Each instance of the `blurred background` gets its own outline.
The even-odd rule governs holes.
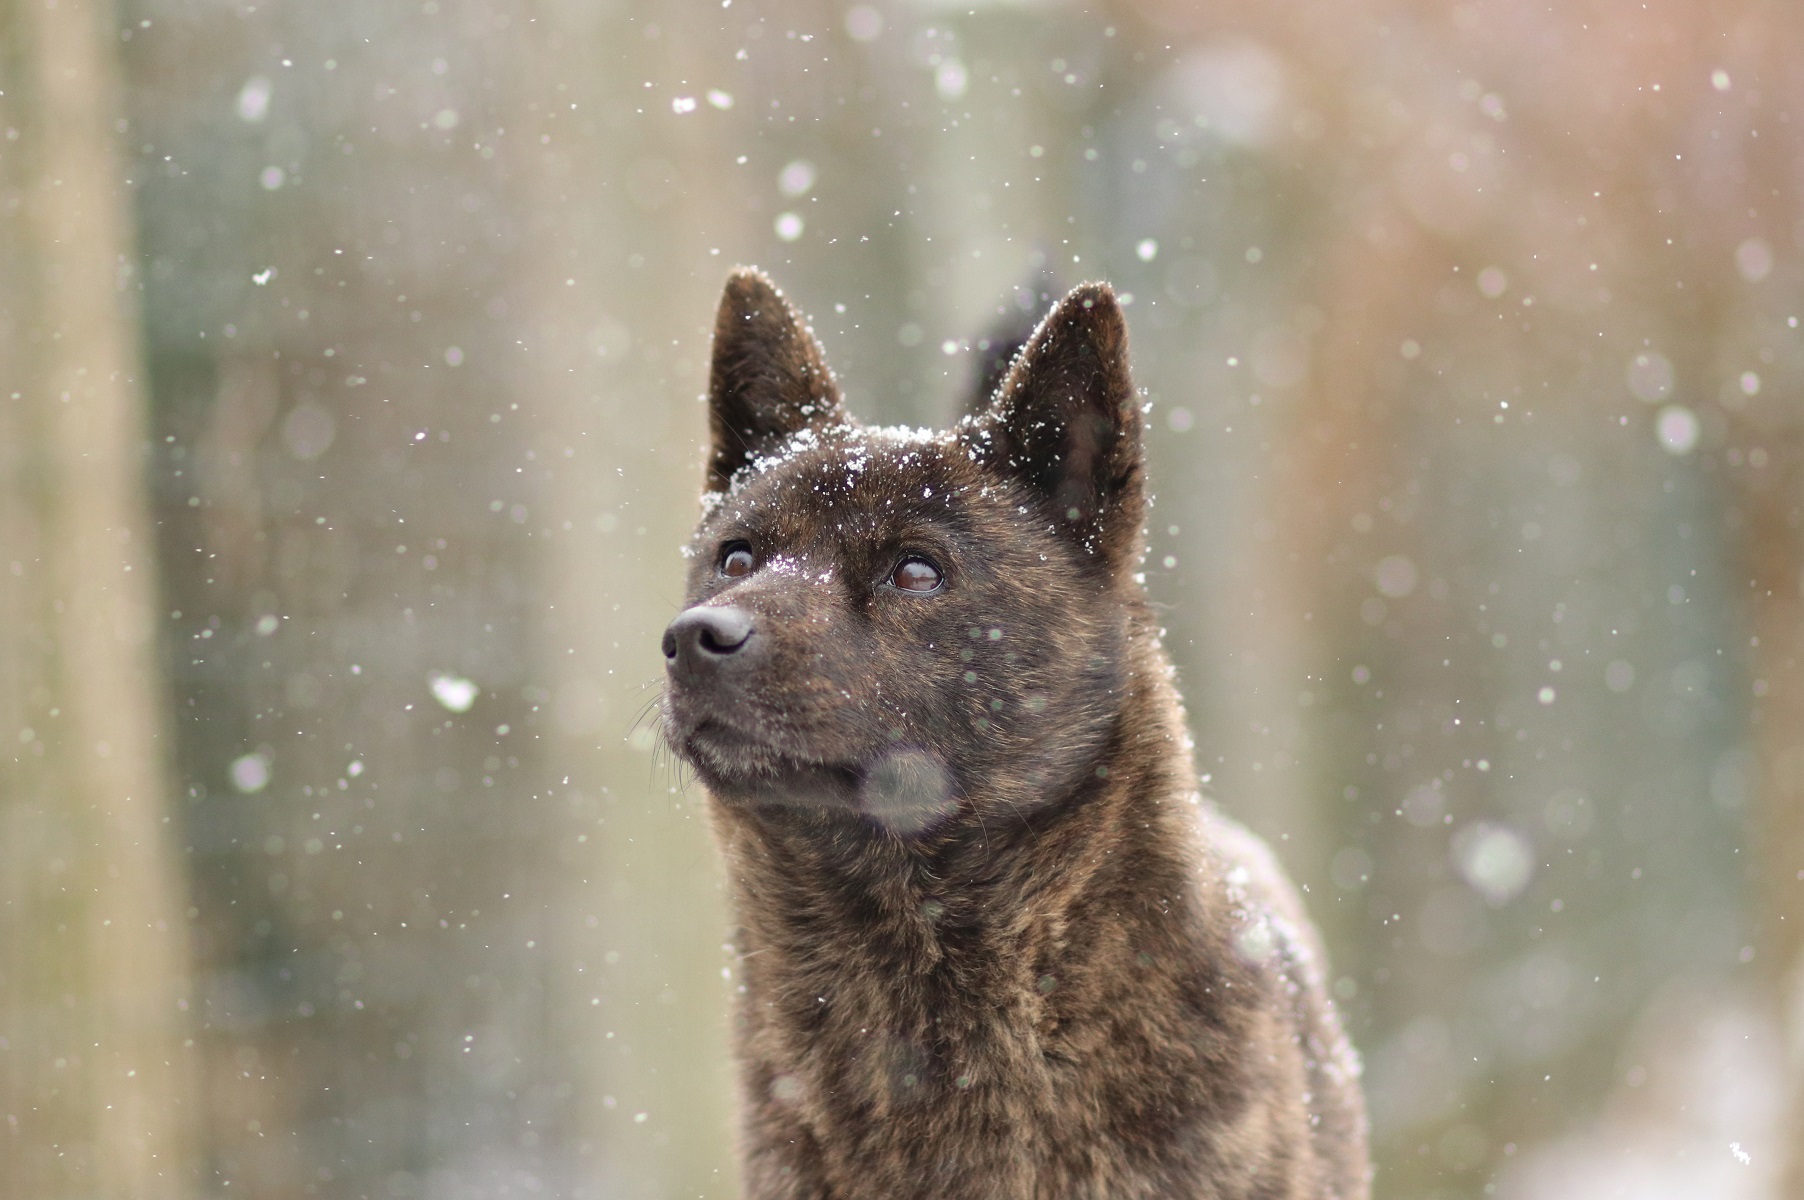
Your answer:
[[[1153,404],[1150,588],[1163,609],[1212,792],[1276,844],[1330,940],[1336,993],[1365,1057],[1381,1197],[1804,1199],[1804,8],[1787,0],[1292,0],[1276,4],[669,0],[0,0],[0,1197],[733,1197],[724,906],[702,797],[656,756],[657,634],[680,603],[680,546],[698,509],[709,327],[727,269],[760,263],[810,315],[861,417],[942,424],[978,370],[982,337],[1049,289],[1100,276],[1128,294],[1137,376]]]

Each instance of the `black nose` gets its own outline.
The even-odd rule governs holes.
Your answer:
[[[699,606],[686,610],[671,622],[663,635],[662,650],[669,664],[691,667],[722,660],[741,651],[752,637],[755,628],[751,614],[736,607]]]

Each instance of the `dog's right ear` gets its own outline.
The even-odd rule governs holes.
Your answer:
[[[799,430],[844,424],[846,420],[838,386],[810,329],[769,280],[755,268],[737,268],[727,281],[715,324],[709,400],[712,442],[707,481],[708,491],[726,491],[735,473],[759,454],[767,453]]]

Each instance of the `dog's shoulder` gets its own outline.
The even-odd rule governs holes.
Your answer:
[[[1299,1052],[1304,1076],[1294,1102],[1304,1109],[1330,1196],[1363,1196],[1369,1180],[1366,1120],[1358,1092],[1362,1065],[1332,1000],[1326,955],[1300,892],[1266,841],[1207,801],[1200,806],[1198,824],[1203,860],[1198,882],[1207,894],[1204,908],[1217,913],[1230,933],[1237,958],[1264,980],[1269,1006],[1283,1019]]]

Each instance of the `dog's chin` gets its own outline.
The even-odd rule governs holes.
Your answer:
[[[667,727],[669,743],[692,768],[709,791],[723,801],[756,804],[775,804],[843,809],[848,806],[856,787],[857,769],[803,754],[715,717],[705,717],[681,729]]]

